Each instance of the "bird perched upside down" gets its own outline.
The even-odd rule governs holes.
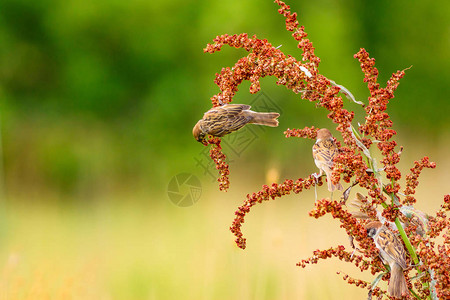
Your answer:
[[[205,113],[202,119],[197,122],[193,129],[193,135],[196,140],[203,143],[207,135],[211,135],[217,137],[221,137],[234,131],[237,131],[248,123],[273,127],[278,127],[278,121],[279,113],[265,113],[255,112],[250,110],[251,106],[242,104],[227,104],[222,106],[212,108]]]
[[[407,283],[402,271],[407,269],[405,249],[400,239],[390,230],[379,221],[374,221],[367,224],[366,228],[368,236],[373,238],[375,245],[380,252],[380,256],[385,264],[390,265],[390,281],[388,287],[388,292],[390,296],[397,298],[401,298],[409,294]]]
[[[344,189],[340,183],[335,185],[331,182],[333,163],[333,159],[338,153],[338,149],[335,143],[332,135],[330,131],[325,128],[321,128],[317,133],[317,138],[316,142],[313,146],[312,151],[314,160],[316,165],[319,169],[320,173],[315,176],[320,177],[325,172],[327,179],[328,189],[331,193],[337,189],[340,190]]]

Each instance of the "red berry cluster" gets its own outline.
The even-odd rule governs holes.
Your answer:
[[[286,138],[291,137],[299,137],[303,138],[316,139],[317,133],[317,131],[320,129],[313,126],[311,128],[307,127],[306,127],[302,129],[290,129],[288,128],[284,133]]]
[[[316,179],[311,175],[306,179],[298,178],[295,183],[291,180],[287,179],[281,184],[273,183],[270,187],[267,185],[263,185],[262,190],[252,194],[253,195],[248,194],[246,199],[243,204],[239,207],[235,213],[235,218],[230,229],[232,233],[236,236],[236,243],[240,248],[245,249],[246,245],[246,240],[243,236],[241,229],[241,227],[244,222],[246,214],[250,212],[251,207],[258,203],[281,197],[285,195],[289,195],[292,191],[296,194],[300,193],[304,189],[309,189],[316,184]],[[322,185],[323,181],[319,177],[317,184]]]
[[[240,59],[236,63],[232,68],[223,68],[220,73],[216,74],[215,82],[219,87],[221,91],[211,98],[213,106],[223,105],[230,102],[238,90],[238,86],[245,80],[251,81],[250,93],[257,93],[260,89],[259,79],[270,75],[278,78],[277,84],[283,85],[297,93],[307,88],[306,82],[308,78],[304,71],[302,71],[303,64],[299,62],[291,56],[287,56],[280,50],[274,47],[265,39],[261,40],[254,36],[250,38],[246,33],[238,35],[222,35],[215,38],[213,44],[208,44],[203,52],[213,53],[221,50],[224,44],[237,48],[242,48],[250,52],[247,56]]]
[[[411,195],[415,194],[415,189],[418,185],[419,183],[418,178],[424,167],[425,168],[430,168],[434,169],[437,165],[433,162],[430,162],[428,157],[424,157],[421,161],[415,161],[414,163],[414,167],[410,169],[411,173],[406,176],[406,187],[403,194],[407,195],[403,201],[403,204],[407,205],[411,205],[415,203],[416,199],[412,196]]]
[[[364,259],[362,256],[353,254],[353,253],[346,251],[344,246],[340,245],[339,246],[330,248],[326,250],[317,250],[313,251],[313,256],[307,259],[303,260],[296,265],[305,268],[309,264],[317,264],[320,259],[326,259],[336,257],[342,261],[353,263],[363,271],[368,270],[370,262]]]
[[[210,150],[210,156],[216,165],[216,168],[219,172],[219,177],[217,181],[219,182],[219,189],[226,191],[229,187],[229,167],[226,161],[226,157],[222,150],[221,143],[221,139],[216,137],[217,138],[211,138],[207,140],[207,144],[213,145]]]

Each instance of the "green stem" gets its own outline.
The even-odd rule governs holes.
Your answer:
[[[415,293],[413,289],[409,289],[411,293],[415,298],[420,300],[421,299],[420,296]]]
[[[408,237],[407,236],[405,231],[401,224],[399,218],[398,220],[398,216],[395,220],[395,223],[404,242],[407,249],[411,256],[411,257],[416,265],[420,264],[419,263],[419,260],[416,253],[414,248],[410,242]]]

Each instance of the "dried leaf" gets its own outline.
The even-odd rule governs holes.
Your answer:
[[[305,75],[309,78],[313,77],[312,76],[312,75],[308,69],[303,66],[299,66],[300,70],[305,73]]]
[[[371,285],[371,290],[374,290],[378,284],[381,280],[382,278],[386,273],[387,272],[379,274],[372,282]]]
[[[366,157],[371,160],[373,160],[371,156],[370,151],[365,146],[357,137],[358,134],[355,128],[351,125],[350,126],[350,130],[355,141],[359,148],[361,148],[361,149]]]
[[[343,197],[342,195],[341,200],[344,200],[340,202],[342,203],[341,204],[345,205],[347,200],[348,200],[350,193],[351,189],[356,185],[359,183],[357,182],[353,182],[351,186],[349,186],[343,193]]]
[[[336,83],[335,81],[331,80],[330,79],[331,84],[340,88],[342,93],[346,96],[346,98],[352,101],[357,104],[362,105],[364,108],[365,104],[363,102],[359,101],[357,101],[353,95],[348,89],[343,86]]]

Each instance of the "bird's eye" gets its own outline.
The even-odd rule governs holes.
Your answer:
[[[204,133],[200,133],[198,137],[199,142],[200,141],[203,141],[205,138],[205,134]]]

